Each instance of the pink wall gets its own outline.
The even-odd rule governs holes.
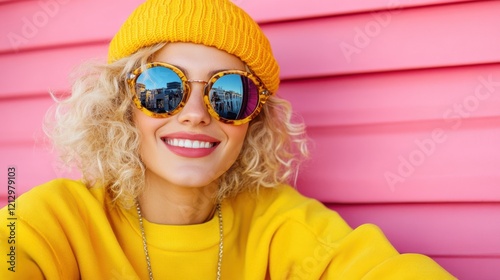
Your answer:
[[[296,111],[304,117],[315,145],[312,159],[303,169],[298,182],[299,191],[322,201],[342,214],[353,227],[370,221],[379,225],[401,252],[421,252],[429,255],[461,279],[494,279],[500,272],[500,140],[500,1],[407,0],[324,1],[258,0],[234,0],[257,19],[270,39],[282,68],[283,81],[280,94],[292,101]],[[8,166],[17,166],[18,194],[50,179],[72,174],[59,168],[41,131],[41,121],[46,110],[53,103],[47,92],[65,93],[69,91],[69,74],[72,68],[88,58],[105,59],[108,41],[126,17],[140,1],[55,0],[25,1],[0,0],[0,112],[3,121],[0,127],[0,180],[6,182]],[[7,192],[5,187],[0,193],[0,205],[5,204]]]

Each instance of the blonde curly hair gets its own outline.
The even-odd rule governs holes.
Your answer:
[[[56,99],[56,104],[52,113],[47,115],[44,128],[56,148],[63,163],[69,166],[75,166],[82,172],[82,180],[89,188],[98,183],[104,186],[114,202],[118,202],[127,207],[140,195],[144,188],[146,168],[140,158],[139,150],[141,138],[132,118],[132,93],[125,81],[129,73],[146,62],[166,44],[164,43],[141,49],[133,55],[110,64],[98,63],[88,63],[80,70],[77,78],[73,84],[71,97],[61,100]],[[245,190],[256,191],[261,187],[273,187],[283,183],[289,183],[298,170],[298,165],[309,155],[304,123],[292,123],[293,114],[290,103],[274,95],[268,99],[261,112],[250,124],[241,153],[230,169],[219,178],[219,190],[215,198],[220,200],[226,197],[232,197]]]

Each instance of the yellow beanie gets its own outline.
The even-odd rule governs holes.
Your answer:
[[[108,59],[109,63],[131,55],[141,48],[163,42],[190,42],[218,48],[238,57],[260,78],[270,92],[275,93],[279,86],[279,67],[273,55],[269,41],[255,21],[246,13],[229,0],[147,0],[136,9],[126,21],[112,40],[109,47]]]

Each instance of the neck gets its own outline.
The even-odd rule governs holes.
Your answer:
[[[199,224],[206,222],[213,217],[216,204],[214,199],[214,195],[217,190],[217,185],[213,184],[205,187],[168,187],[148,186],[145,191],[138,199],[142,212],[143,217],[150,222],[160,224],[180,225]]]

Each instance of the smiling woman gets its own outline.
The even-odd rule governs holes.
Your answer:
[[[66,163],[78,165],[84,177],[78,181],[58,179],[32,189],[17,200],[17,238],[24,241],[14,249],[19,269],[15,272],[0,270],[0,279],[185,279],[455,279],[429,258],[416,254],[399,254],[375,225],[365,225],[352,230],[340,216],[315,200],[302,196],[289,184],[308,152],[304,124],[292,122],[292,111],[289,103],[278,96],[279,68],[268,41],[256,23],[242,10],[227,0],[148,0],[136,9],[111,41],[107,64],[90,64],[74,84],[71,97],[58,103],[55,116],[49,117],[46,128]],[[11,232],[4,226],[0,231],[1,239],[6,240]],[[0,217],[7,219],[9,208],[2,208]]]

